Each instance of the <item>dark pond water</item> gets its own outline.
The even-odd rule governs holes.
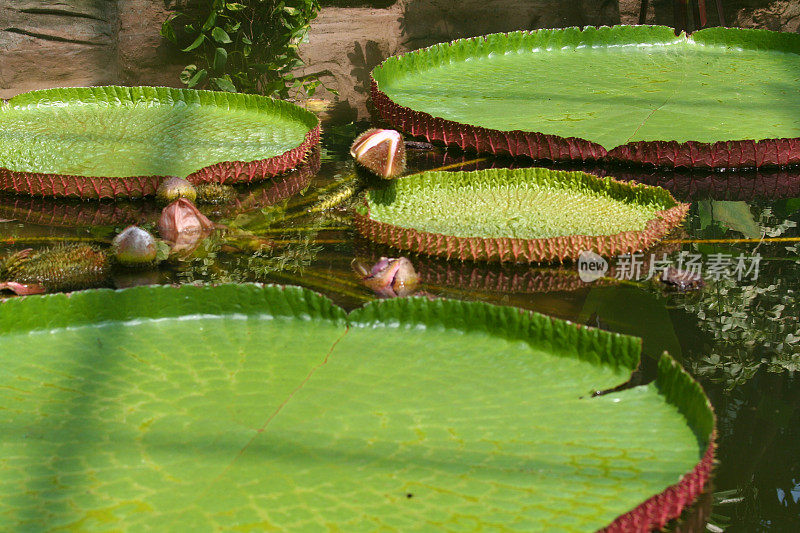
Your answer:
[[[434,295],[515,306],[644,338],[643,380],[652,375],[655,358],[667,349],[704,385],[718,415],[718,465],[713,487],[705,499],[711,502],[708,531],[800,531],[800,382],[795,371],[800,369],[800,330],[798,326],[800,279],[800,171],[674,174],[596,168],[588,170],[667,186],[679,200],[691,201],[691,213],[684,225],[655,250],[677,266],[679,260],[701,263],[707,284],[701,292],[671,293],[653,281],[630,279],[581,282],[575,265],[505,266],[452,262],[409,255],[422,279],[421,290]],[[347,156],[347,146],[359,127],[329,128],[318,161],[283,178],[239,191],[238,199],[223,205],[203,208],[207,215],[228,228],[213,234],[182,260],[170,261],[157,270],[132,273],[120,270],[99,284],[116,288],[151,283],[259,281],[302,285],[325,294],[344,307],[354,308],[376,297],[359,282],[350,265],[354,258],[368,266],[384,255],[399,255],[359,238],[351,228],[346,201],[333,208],[324,209],[366,184]],[[153,202],[82,202],[7,196],[0,199],[0,253],[67,242],[86,242],[105,248],[118,231],[132,222],[153,228],[161,210]],[[438,150],[410,154],[411,171],[446,166],[455,170],[503,166],[529,166],[532,162],[477,158],[472,155]],[[633,278],[617,260],[612,271],[624,278]],[[644,257],[642,276],[648,274],[648,252]]]

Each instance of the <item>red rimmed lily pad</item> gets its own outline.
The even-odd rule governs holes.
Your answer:
[[[674,517],[702,491],[711,470],[714,448],[714,415],[700,386],[666,353],[661,357],[655,382],[594,397],[593,391],[610,389],[627,380],[639,361],[640,341],[509,307],[421,298],[376,302],[348,314],[320,296],[296,287],[226,286],[149,287],[22,298],[0,303],[0,421],[4,430],[0,438],[0,520],[14,529],[95,528],[302,529],[321,525],[348,530],[376,527],[401,528],[517,527],[521,529],[648,531]]]
[[[364,205],[358,208],[354,218],[356,229],[370,240],[400,249],[464,260],[543,262],[577,259],[582,251],[591,251],[604,256],[632,253],[652,246],[679,224],[687,213],[688,204],[679,203],[665,190],[657,187],[619,182],[610,178],[601,178],[580,172],[554,171],[542,168],[492,169],[468,172],[422,172],[369,192]]]
[[[676,37],[670,27],[618,26],[597,28],[546,30],[491,35],[447,43],[390,58],[373,71],[372,97],[383,119],[411,134],[481,152],[529,156],[536,159],[593,161],[602,160],[670,167],[729,168],[800,165],[800,97],[795,89],[795,74],[800,67],[800,36],[759,30],[712,28]]]
[[[172,175],[183,177],[194,183],[211,182],[227,183],[248,182],[277,175],[296,167],[319,140],[319,121],[314,114],[292,104],[261,96],[159,87],[90,87],[36,91],[17,96],[0,105],[0,189],[37,195],[93,198],[134,197],[152,195],[162,177]]]

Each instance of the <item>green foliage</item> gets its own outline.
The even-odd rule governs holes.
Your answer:
[[[320,7],[318,0],[241,0],[237,2],[222,0],[202,0],[194,7],[173,15],[162,24],[161,35],[192,56],[194,62],[186,66],[180,77],[181,81],[190,88],[204,88],[232,92],[256,93],[284,98],[302,90],[310,97],[320,84],[317,74],[295,76],[292,71],[303,64],[298,52],[298,45],[305,40],[312,20],[316,17]]]
[[[746,254],[761,254],[763,267],[756,280],[747,278],[739,280],[732,276],[724,276],[717,280],[707,279],[709,286],[699,294],[679,294],[674,296],[677,305],[696,317],[700,328],[707,336],[706,344],[697,358],[689,356],[692,373],[706,380],[723,384],[729,390],[743,386],[763,368],[771,372],[794,372],[800,370],[800,338],[797,327],[800,257],[797,245],[786,246],[786,260],[776,259],[780,244],[766,245],[754,248],[744,245],[725,247],[721,246],[705,248],[705,253]],[[769,238],[785,236],[797,226],[795,221],[775,216],[771,208],[743,203],[732,208],[737,202],[699,202],[697,224],[703,237],[720,237],[719,228],[712,224],[715,220],[731,230],[744,233],[752,224],[752,232]]]

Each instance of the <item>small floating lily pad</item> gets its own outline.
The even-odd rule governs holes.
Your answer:
[[[351,531],[372,528],[409,529],[513,528],[594,531],[612,523],[620,531],[661,526],[701,492],[710,472],[714,446],[713,413],[700,387],[666,354],[661,358],[656,382],[596,397],[591,393],[624,383],[638,362],[641,341],[515,309],[474,302],[416,299],[377,302],[348,314],[325,298],[300,288],[230,286],[141,287],[117,292],[104,290],[17,299],[0,304],[0,522],[14,530],[93,529],[297,530],[321,527]]]
[[[751,167],[800,164],[800,102],[796,74],[800,67],[800,35],[730,28],[711,28],[676,37],[670,27],[617,26],[558,29],[488,35],[441,44],[388,59],[373,71],[373,99],[382,116],[392,124],[412,134],[484,152],[507,153],[551,160],[609,160],[673,167]]]
[[[401,249],[465,260],[544,261],[575,259],[585,249],[607,256],[639,251],[654,244],[680,222],[687,212],[688,205],[676,202],[668,192],[657,187],[624,183],[579,172],[554,171],[542,168],[492,169],[468,172],[425,172],[408,177],[368,193],[365,205],[355,215],[356,229],[371,240]]]
[[[139,196],[153,194],[162,176],[175,175],[196,183],[210,181],[226,183],[256,180],[282,173],[298,165],[319,139],[319,121],[315,115],[293,104],[261,96],[159,87],[90,87],[85,88],[52,89],[22,94],[0,104],[0,189],[40,195],[93,197]]]

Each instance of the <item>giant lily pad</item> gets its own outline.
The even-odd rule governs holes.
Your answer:
[[[668,192],[657,187],[624,183],[579,172],[555,171],[542,168],[492,169],[468,172],[425,172],[394,181],[384,188],[369,192],[365,205],[355,214],[355,225],[359,232],[374,241],[401,249],[465,260],[491,260],[529,262],[575,259],[586,249],[607,256],[639,251],[652,245],[680,223],[688,209],[688,204],[677,203]]]
[[[373,303],[348,315],[325,298],[298,288],[231,285],[212,287],[152,287],[17,299],[0,303],[0,521],[12,529],[241,530],[479,528],[549,529],[591,531],[610,524],[622,531],[663,525],[703,489],[713,459],[713,414],[701,389],[666,353],[654,383],[593,398],[591,392],[623,383],[638,362],[640,341],[511,308],[446,300],[408,299]]]
[[[260,96],[156,87],[92,87],[36,91],[20,95],[0,104],[0,189],[40,195],[94,197],[139,196],[153,194],[162,176],[175,175],[196,183],[210,181],[226,183],[249,181],[279,174],[297,166],[319,139],[319,123],[315,115],[292,104]]]
[[[546,30],[491,35],[460,40],[390,58],[373,71],[373,99],[383,118],[409,133],[483,152],[504,153],[554,160],[609,160],[673,167],[749,167],[800,164],[800,94],[796,89],[800,58],[800,35],[756,30],[712,28],[676,37],[670,27],[619,26],[598,28]]]

